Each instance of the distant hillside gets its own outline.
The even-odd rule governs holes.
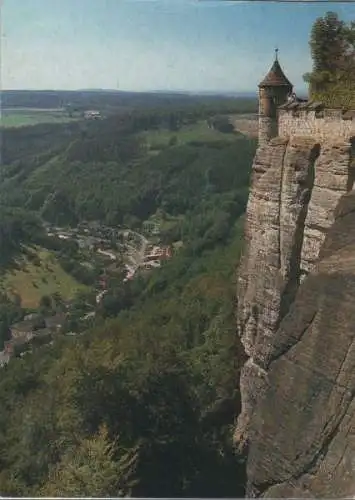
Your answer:
[[[114,118],[90,124],[72,124],[65,126],[40,126],[4,133],[4,142],[2,179],[0,194],[4,203],[9,206],[23,206],[32,211],[36,211],[47,220],[60,224],[75,224],[81,220],[100,220],[113,225],[125,223],[129,225],[141,222],[160,208],[173,215],[184,213],[194,208],[206,194],[216,197],[226,190],[230,191],[239,178],[238,161],[251,161],[255,148],[255,141],[245,140],[242,135],[221,132],[211,129],[206,122],[179,112],[175,114],[139,114],[126,118]],[[229,171],[227,178],[220,173]],[[192,123],[184,123],[186,119]]]
[[[245,112],[252,112],[256,109],[257,103],[255,94],[251,96],[230,96],[218,94],[203,94],[164,92],[132,92],[96,89],[98,90],[61,91],[51,90],[2,90],[2,108],[37,108],[46,109],[62,108],[68,105],[81,109],[95,109],[116,111],[129,109],[165,107],[178,105],[183,106],[210,105],[214,103],[219,106],[223,104],[235,110],[245,107]]]

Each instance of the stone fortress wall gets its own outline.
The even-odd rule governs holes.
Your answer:
[[[320,104],[302,103],[293,103],[279,107],[278,112],[278,134],[280,137],[303,136],[311,136],[318,139],[322,142],[338,140],[348,141],[355,137],[355,110],[344,112],[340,110],[324,109]]]

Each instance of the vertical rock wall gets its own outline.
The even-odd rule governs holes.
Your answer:
[[[260,396],[249,426],[250,443],[247,468],[248,482],[247,496],[262,496],[270,498],[353,498],[355,490],[355,299],[355,190],[342,197],[336,210],[336,220],[327,234],[318,263],[298,290],[294,303],[275,334],[267,368],[267,378],[264,392]]]
[[[350,171],[350,152],[351,148],[349,143],[339,142],[323,144],[320,155],[315,166],[315,176],[312,197],[309,204],[306,223],[301,259],[301,267],[304,272],[309,272],[317,259],[326,235],[329,229],[334,223],[334,211],[342,195],[352,189],[352,181],[353,177]]]
[[[321,144],[313,137],[294,137],[290,139],[276,138],[259,148],[254,161],[251,191],[247,208],[245,234],[245,249],[239,270],[238,285],[238,328],[248,359],[241,375],[242,412],[238,420],[235,436],[236,442],[242,447],[249,442],[249,425],[260,396],[267,386],[268,365],[275,349],[274,340],[281,321],[287,314],[297,292],[302,275],[308,274],[314,267],[327,232],[334,221],[334,212],[341,196],[352,188],[351,147],[349,142],[340,142]]]

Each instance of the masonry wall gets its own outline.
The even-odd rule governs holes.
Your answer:
[[[266,143],[272,138],[277,136],[278,134],[278,130],[276,118],[272,118],[263,116],[259,116],[259,145],[262,145]]]
[[[300,110],[296,112],[289,110],[279,110],[279,137],[302,136],[311,136],[323,142],[330,140],[348,140],[355,137],[355,119],[346,120],[342,118],[341,112],[336,110],[325,110],[323,117],[317,117],[315,111],[310,111]]]

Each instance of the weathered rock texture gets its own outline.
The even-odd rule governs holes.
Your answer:
[[[252,187],[247,209],[245,234],[246,246],[239,272],[238,311],[238,328],[248,359],[241,376],[242,410],[236,430],[236,441],[241,445],[249,443],[248,474],[250,495],[309,497],[316,496],[334,496],[355,494],[355,402],[355,307],[355,194],[345,195],[353,187],[353,174],[351,166],[352,151],[350,142],[339,141],[320,143],[316,137],[277,138],[257,150],[253,168]],[[335,212],[339,204],[338,218],[334,224]],[[320,251],[324,253],[322,261],[318,262]],[[308,276],[301,285],[302,277]]]
[[[350,158],[351,148],[350,143],[338,142],[330,142],[323,145],[321,149],[320,155],[315,164],[315,174],[314,185],[306,219],[304,239],[302,247],[301,266],[303,270],[308,271],[312,269],[312,265],[317,259],[319,254],[320,248],[324,241],[327,232],[334,222],[334,210],[341,196],[350,190],[353,184],[353,173]]]

